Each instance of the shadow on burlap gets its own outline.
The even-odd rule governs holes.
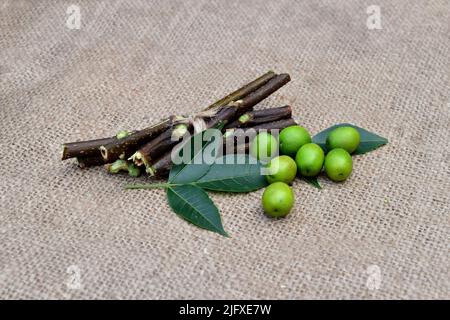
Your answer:
[[[53,1],[3,1],[0,10],[0,106],[1,110],[0,209],[0,298],[337,298],[449,298],[449,132],[450,18],[448,1],[380,1],[382,30],[369,30],[366,25],[368,1],[244,1],[166,1],[154,2],[125,0],[104,2],[76,1],[81,11],[81,29],[68,29],[66,9],[73,2]],[[80,170],[72,161],[60,162],[61,142],[109,136],[121,129],[142,128],[169,114],[192,113],[269,69],[290,73],[293,81],[261,104],[260,108],[292,104],[297,121],[315,133],[337,122],[351,122],[390,139],[390,144],[370,154],[355,158],[354,173],[344,184],[334,184],[321,176],[322,191],[299,181],[295,182],[296,206],[288,218],[274,222],[263,215],[260,203],[261,191],[241,195],[211,194],[222,213],[224,226],[232,237],[228,239],[189,225],[170,211],[163,190],[127,191],[122,189],[132,178],[107,175],[102,168]]]

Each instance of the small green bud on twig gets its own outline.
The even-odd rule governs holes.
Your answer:
[[[125,160],[119,159],[112,163],[105,166],[108,172],[114,174],[116,174],[122,171],[128,172],[129,175],[133,177],[138,177],[141,173],[141,171],[139,167],[138,167],[133,163],[131,163]]]
[[[108,164],[106,165],[107,171],[113,174],[115,174],[121,171],[128,171],[128,165],[127,161],[119,159],[120,160],[117,160],[111,164]]]
[[[122,130],[120,131],[116,134],[116,138],[119,139],[119,140],[124,138],[130,135],[130,132],[126,130]]]
[[[140,168],[134,164],[132,163],[131,162],[128,166],[128,174],[133,177],[137,177],[140,176],[141,172]]]

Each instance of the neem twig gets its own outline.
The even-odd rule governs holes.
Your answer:
[[[84,168],[93,166],[97,166],[105,164],[105,162],[103,158],[102,158],[100,154],[99,156],[85,157],[78,157],[76,158],[78,166],[81,168]]]
[[[275,76],[262,86],[257,89],[246,96],[243,99],[235,101],[235,103],[240,105],[241,110],[249,111],[251,107],[255,106],[258,103],[265,99],[290,81],[290,76],[287,74],[281,74]]]
[[[260,87],[277,75],[272,71],[268,71],[268,72],[256,79],[224,97],[207,107],[206,110],[218,108],[223,107],[231,103],[231,102],[239,100],[246,96]]]
[[[258,124],[250,128],[242,129],[245,131],[253,129],[257,131],[262,130],[276,130],[276,129],[280,130],[285,128],[289,126],[295,125],[297,124],[295,120],[291,118],[287,119],[284,119],[276,121]]]
[[[118,140],[116,136],[113,137],[76,142],[67,143],[63,144],[62,160],[77,157],[86,157],[101,156],[99,149],[101,145],[113,142]]]
[[[282,107],[273,108],[251,111],[246,113],[241,116],[236,120],[229,124],[225,127],[226,129],[233,128],[241,128],[253,126],[262,123],[271,122],[283,119],[291,118],[292,114],[292,110],[291,106],[284,106]]]
[[[100,149],[101,154],[106,163],[112,162],[118,159],[125,159],[129,157],[135,150],[145,143],[152,140],[163,132],[167,131],[173,124],[175,117],[170,117],[152,126],[142,130],[136,132],[121,139],[101,145],[99,149]]]

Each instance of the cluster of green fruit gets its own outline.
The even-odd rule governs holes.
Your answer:
[[[349,126],[336,128],[329,133],[326,142],[328,152],[326,155],[320,146],[312,142],[311,136],[307,130],[300,126],[290,126],[281,131],[278,139],[266,132],[258,134],[252,142],[250,148],[250,153],[257,159],[268,162],[267,167],[269,174],[265,177],[270,184],[266,189],[262,198],[262,203],[265,213],[272,217],[284,217],[290,212],[294,203],[294,195],[289,185],[295,178],[297,174],[309,178],[317,176],[323,168],[327,176],[332,180],[337,182],[344,181],[351,174],[353,165],[351,154],[358,148],[360,141],[360,133],[354,128]],[[282,155],[272,158],[279,150]]]

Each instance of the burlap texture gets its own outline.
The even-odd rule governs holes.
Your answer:
[[[205,1],[40,1],[0,1],[0,105],[1,109],[0,210],[0,298],[227,298],[378,298],[450,298],[449,263],[450,152],[449,147],[450,1]],[[268,107],[292,104],[296,119],[314,134],[337,122],[351,122],[388,138],[391,143],[373,153],[355,158],[354,173],[346,183],[336,185],[321,177],[322,191],[298,181],[294,184],[296,207],[286,219],[275,221],[264,216],[260,204],[262,190],[247,195],[210,194],[222,212],[225,229],[232,235],[229,239],[199,229],[178,218],[168,207],[164,191],[124,191],[123,186],[134,179],[106,174],[102,168],[79,170],[72,161],[60,162],[61,142],[109,136],[121,129],[141,128],[165,116],[178,113],[192,113],[269,69],[290,73],[293,81],[260,105]],[[366,8],[373,3],[381,7],[382,30],[368,30]],[[81,29],[68,29],[66,8],[73,3],[81,8]]]

